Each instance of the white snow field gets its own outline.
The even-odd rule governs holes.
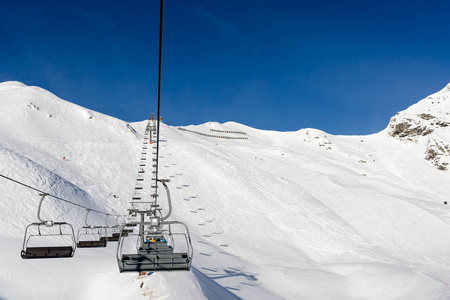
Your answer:
[[[110,242],[105,249],[77,249],[73,258],[24,260],[20,255],[25,227],[37,220],[39,193],[0,177],[0,299],[364,299],[450,299],[450,209],[443,201],[450,201],[450,172],[447,168],[450,161],[450,85],[421,101],[395,116],[382,132],[365,136],[334,136],[313,128],[292,132],[263,131],[232,122],[221,124],[213,122],[196,126],[176,127],[161,124],[160,178],[171,179],[170,187],[174,209],[171,219],[185,222],[190,230],[195,252],[191,272],[157,272],[139,279],[136,273],[119,273],[115,255],[117,244]],[[0,83],[0,174],[76,203],[113,214],[125,214],[134,189],[146,121],[130,124],[138,133],[133,132],[124,121],[95,112],[60,99],[46,90],[16,82]],[[70,222],[76,230],[84,225],[85,210],[47,197],[42,208],[42,215],[47,219]],[[104,215],[91,213],[90,224],[105,224]],[[249,139],[224,139],[216,136],[245,137]]]

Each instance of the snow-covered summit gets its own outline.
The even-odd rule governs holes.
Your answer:
[[[123,140],[120,133],[129,131],[126,126],[126,123],[117,119],[82,107],[59,98],[50,92],[38,87],[31,86],[27,86],[19,82],[12,81],[0,83],[0,105],[2,112],[2,117],[0,120],[0,134],[5,137],[9,136],[14,139],[21,139],[26,140],[43,138],[48,140],[69,141],[77,140],[80,141],[87,141],[91,139],[95,136],[95,140],[100,141],[106,141]],[[121,132],[116,131],[120,129]]]
[[[23,84],[22,82],[16,81],[8,81],[0,83],[0,91],[5,90],[13,89],[18,88],[26,87],[28,85]]]
[[[389,126],[389,135],[403,139],[417,140],[415,137],[428,135],[437,129],[447,128],[450,124],[450,84],[438,92],[433,94],[411,106],[407,109],[398,113],[391,120]]]
[[[424,150],[424,158],[432,162],[439,170],[447,170],[450,161],[450,85],[450,83],[440,91],[429,96],[391,118],[387,130],[388,135],[405,142],[412,142],[423,146]]]

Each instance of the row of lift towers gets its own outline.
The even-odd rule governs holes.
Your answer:
[[[167,184],[170,180],[158,179],[159,145],[159,132],[155,116],[151,114],[146,125],[137,177],[132,199],[129,204],[127,216],[117,216],[117,225],[108,225],[109,214],[105,214],[105,225],[92,225],[88,220],[89,214],[94,210],[86,209],[85,226],[80,227],[76,236],[72,225],[66,222],[58,222],[42,219],[41,214],[42,204],[47,194],[41,194],[37,215],[39,222],[33,223],[26,227],[21,257],[25,259],[73,257],[77,248],[93,248],[106,247],[109,242],[117,242],[117,261],[120,272],[150,272],[157,271],[190,270],[193,256],[193,249],[188,227],[183,222],[168,220],[172,211],[172,203],[170,194]],[[167,197],[167,209],[164,214],[159,202],[158,187],[159,183],[164,187]],[[151,183],[147,193],[146,184],[147,180]],[[152,171],[147,171],[150,164]]]
[[[150,115],[145,131],[140,164],[134,194],[130,203],[129,213],[135,220],[126,224],[122,225],[118,246],[117,257],[120,272],[129,271],[190,270],[193,254],[193,248],[188,228],[184,222],[168,220],[172,211],[172,203],[169,189],[167,185],[168,179],[158,179],[159,148],[159,118],[157,127],[154,115]],[[150,197],[144,195],[144,180],[150,176],[145,176],[148,163],[148,145],[152,145],[152,171],[150,175],[152,184]],[[128,236],[136,235],[137,253],[123,255],[125,243],[124,235]],[[163,214],[159,201],[158,187],[161,183],[167,195],[167,211]],[[138,227],[138,234],[132,233],[132,227]],[[151,201],[144,201],[145,197]]]

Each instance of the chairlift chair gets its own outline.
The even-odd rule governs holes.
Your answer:
[[[121,234],[118,245],[117,252],[117,259],[120,272],[136,272],[169,271],[184,270],[189,271],[191,267],[193,252],[192,244],[187,226],[183,222],[170,221],[160,223],[161,227],[156,232],[148,231],[143,233],[129,234],[128,238],[135,236],[137,243],[136,253],[124,254],[123,249],[126,237]],[[182,225],[185,229],[184,232],[173,232],[170,227],[176,224]],[[136,225],[152,226],[152,222],[137,222]],[[184,238],[178,240],[182,245],[175,244],[174,239],[175,236],[180,236]],[[145,240],[141,247],[141,240]],[[170,229],[163,229],[168,226]],[[176,250],[181,248],[181,251]]]
[[[131,233],[134,231],[131,229],[125,229],[121,232],[120,233],[120,228],[118,226],[114,228],[115,233],[114,231],[112,234],[112,237],[108,237],[109,240],[114,242],[119,241],[121,234],[125,237],[127,237],[129,233]]]
[[[108,242],[116,242],[119,240],[120,234],[120,228],[118,222],[119,215],[118,217],[117,215],[117,224],[113,225],[107,225],[107,220],[109,216],[107,214],[104,227],[107,233],[107,238]]]
[[[110,226],[106,228],[107,232],[108,232],[107,236],[107,240],[110,242],[118,242],[120,238],[120,227],[117,225],[113,226]],[[124,233],[126,237],[128,234],[128,233]]]
[[[166,271],[185,270],[190,271],[193,255],[193,249],[188,227],[184,223],[176,221],[166,221],[171,214],[172,208],[170,193],[165,180],[160,180],[165,188],[167,195],[169,210],[165,216],[157,216],[154,212],[149,221],[133,222],[121,226],[120,234],[117,251],[117,259],[120,272]],[[130,254],[124,254],[124,245],[126,240],[130,241],[132,236],[137,237],[136,251]],[[139,226],[139,233],[128,233],[128,237],[124,233],[124,226]],[[183,228],[183,230],[173,231],[174,226],[176,229]],[[142,220],[144,217],[144,213],[142,213]],[[130,248],[125,250],[131,250]]]
[[[71,257],[74,255],[76,247],[75,239],[75,235],[73,229],[71,225],[65,222],[56,222],[46,221],[48,222],[36,223],[32,223],[26,227],[23,246],[23,250],[21,252],[21,256],[23,259],[42,258],[54,258]],[[67,241],[64,241],[63,237],[70,237],[71,243],[70,245],[35,246],[30,246],[30,242],[31,238],[36,239],[37,237],[46,239],[52,237],[60,237],[63,243],[67,244]],[[59,229],[59,233],[42,233],[41,226],[46,227],[56,227]],[[34,227],[37,228],[37,234],[30,233],[30,229]],[[69,231],[63,234],[63,227],[67,227]],[[51,239],[54,241],[51,243],[55,243],[55,239]]]
[[[120,233],[113,232],[111,236],[108,236],[108,241],[113,242],[118,242],[120,238]]]
[[[106,230],[104,226],[97,226],[89,225],[87,221],[90,210],[88,208],[85,219],[86,226],[81,227],[78,231],[77,241],[77,248],[91,248],[106,247],[107,243],[107,237]]]
[[[102,226],[95,226],[87,227],[89,226],[84,226],[79,229],[78,234],[78,239],[77,248],[91,248],[106,247],[108,239],[106,235],[106,229]]]
[[[47,258],[56,258],[71,257],[74,255],[76,248],[75,234],[73,228],[69,223],[63,222],[43,221],[40,216],[41,205],[44,199],[47,194],[40,194],[42,197],[39,203],[37,216],[40,222],[32,223],[27,226],[25,230],[23,245],[23,249],[20,256],[24,259]],[[29,246],[33,244],[36,246]]]

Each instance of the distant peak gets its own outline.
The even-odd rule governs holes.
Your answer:
[[[445,87],[436,93],[429,96],[430,97],[441,95],[443,95],[447,96],[447,95],[450,91],[450,83],[448,83]]]
[[[6,90],[19,88],[26,87],[28,86],[23,83],[18,81],[8,81],[0,83],[0,91]]]

